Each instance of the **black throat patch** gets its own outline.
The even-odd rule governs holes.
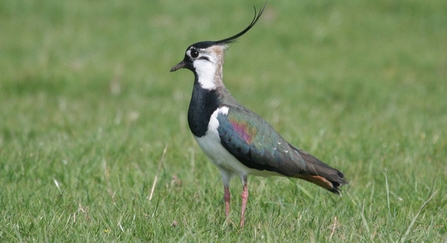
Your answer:
[[[214,111],[218,108],[220,104],[219,97],[216,90],[207,90],[202,88],[198,82],[197,77],[194,83],[193,90],[188,112],[188,122],[191,132],[197,137],[203,137],[208,129],[210,118]]]

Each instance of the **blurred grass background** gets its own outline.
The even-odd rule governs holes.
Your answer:
[[[0,238],[1,242],[66,241],[233,242],[361,242],[378,241],[446,242],[447,191],[446,140],[447,108],[447,3],[441,0],[311,1],[270,1],[257,26],[228,49],[225,66],[225,83],[237,100],[265,118],[291,143],[310,152],[344,173],[350,182],[340,199],[306,182],[277,178],[249,178],[250,190],[246,228],[237,228],[241,187],[238,181],[232,182],[232,224],[224,225],[221,177],[195,143],[185,121],[194,76],[188,70],[169,74],[169,69],[183,58],[186,47],[198,41],[223,39],[242,30],[251,20],[254,6],[260,7],[265,3],[254,1],[173,1],[113,0],[109,1],[3,0],[0,4],[0,221]],[[165,145],[167,149],[152,200],[148,199]]]

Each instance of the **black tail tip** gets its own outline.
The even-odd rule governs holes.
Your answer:
[[[331,189],[327,189],[330,191],[340,196],[341,196],[341,190],[340,188],[341,186],[349,184],[349,183],[341,178],[343,178],[342,176],[339,180],[335,181],[329,181],[332,183],[333,187]],[[340,175],[344,176],[343,174]]]

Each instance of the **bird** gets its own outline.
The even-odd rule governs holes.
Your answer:
[[[224,198],[226,222],[229,220],[231,195],[229,190],[230,182],[233,177],[239,177],[242,183],[240,222],[239,226],[244,228],[246,208],[248,197],[248,176],[281,176],[301,179],[315,184],[336,194],[340,194],[340,186],[348,184],[342,172],[329,166],[309,153],[294,146],[288,142],[266,121],[254,112],[240,104],[230,93],[223,83],[223,74],[224,54],[228,46],[251,29],[258,21],[265,9],[265,4],[258,12],[254,6],[254,16],[251,22],[244,30],[230,37],[216,41],[200,41],[187,47],[183,60],[170,69],[171,73],[180,69],[189,69],[194,75],[194,83],[187,117],[189,127],[197,143],[206,156],[219,169],[224,189]]]

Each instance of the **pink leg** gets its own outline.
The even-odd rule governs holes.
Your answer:
[[[230,187],[224,186],[224,193],[225,209],[225,213],[227,221],[229,219],[230,207],[230,196],[231,198],[229,188]]]
[[[246,205],[247,203],[249,193],[248,192],[248,187],[246,179],[244,179],[243,184],[243,191],[241,197],[242,195],[242,203],[241,216],[240,227],[242,227],[244,226],[245,216]]]

